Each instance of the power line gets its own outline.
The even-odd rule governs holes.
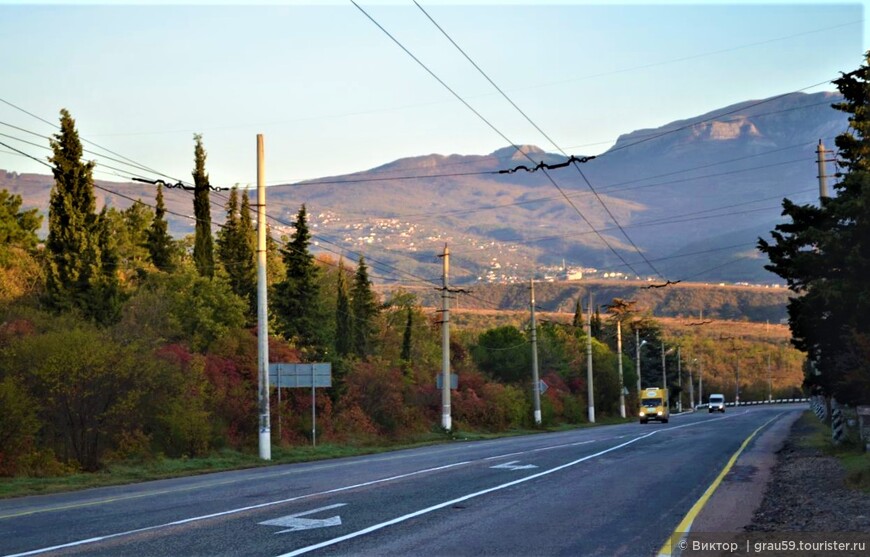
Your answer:
[[[142,170],[177,181],[181,181],[176,178],[167,175],[139,163],[134,160],[84,138],[80,140],[111,154],[126,160],[134,166]],[[60,126],[50,121],[28,111],[0,97],[1,102],[50,126],[56,129],[60,129]]]
[[[568,157],[567,153],[560,147],[556,141],[552,138],[520,108],[456,42],[432,17],[418,2],[414,0],[415,4],[432,23],[466,59],[509,103],[516,110],[544,137],[564,155]],[[571,156],[564,166],[571,162],[597,200],[625,238],[629,242],[636,252],[653,271],[657,275],[663,279],[666,279],[662,274],[647,258],[627,233],[619,221],[595,189],[580,167],[575,157]],[[545,166],[543,162],[536,168],[553,168],[553,166]],[[584,158],[581,162],[585,162],[589,159]],[[569,197],[563,194],[566,199]]]
[[[533,163],[536,163],[532,158],[476,110],[462,97],[451,88],[399,41],[353,0],[350,0],[363,14],[418,64],[470,110],[520,153]],[[548,179],[573,209],[587,224],[592,230],[596,230],[594,226],[565,193],[563,189],[559,186],[546,170],[542,170]],[[602,235],[596,231],[602,242],[639,277],[639,274],[625,259],[622,255],[618,253]]]

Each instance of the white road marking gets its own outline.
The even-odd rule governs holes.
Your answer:
[[[24,557],[72,547],[81,546],[139,533],[190,523],[305,499],[317,496],[345,491],[413,476],[470,464],[474,461],[463,461],[442,466],[412,472],[362,483],[294,497],[170,522],[76,541],[4,556],[5,557]],[[285,555],[288,557],[310,551],[367,533],[453,504],[471,498],[537,478],[607,453],[658,433],[744,415],[746,411],[721,417],[656,430],[619,445],[557,467],[451,501],[398,518],[334,540],[329,540],[322,545],[312,546]],[[565,446],[580,445],[609,439],[605,438],[553,446],[516,453],[521,454]],[[494,457],[489,457],[483,460],[501,458],[514,455],[501,455]]]
[[[419,510],[363,529],[358,531],[295,550],[281,555],[278,557],[294,557],[346,541],[411,519],[461,502],[536,479],[576,465],[583,462],[622,448],[626,446],[665,430],[656,430],[621,444],[532,475],[472,493]]]
[[[271,526],[290,527],[274,533],[277,534],[326,527],[342,525],[341,519],[338,515],[323,519],[317,519],[299,518],[301,517],[336,508],[343,507],[347,503],[340,503],[331,505],[270,520],[257,523],[261,525]]]
[[[80,546],[125,536],[204,520],[272,506],[327,494],[331,494],[395,480],[469,464],[470,460],[431,468],[362,483],[275,501],[268,502],[220,512],[170,522],[86,539],[5,556],[6,557],[22,557],[40,554],[66,548]]]
[[[497,465],[489,467],[495,469],[522,470],[525,469],[531,469],[539,467],[532,464],[523,465],[518,463],[520,461],[511,461]]]
[[[294,557],[346,541],[411,519],[438,510],[454,505],[461,502],[523,483],[545,476],[619,449],[656,434],[707,423],[746,414],[740,413],[713,419],[700,421],[682,425],[658,429],[615,446],[555,467],[515,480],[440,503],[345,535],[279,555],[278,557]]]
[[[582,445],[600,441],[605,441],[612,438],[603,438],[601,439],[596,439],[583,441],[579,442],[559,444],[560,445],[554,445],[510,453],[502,454],[484,458],[485,461],[498,459],[538,452],[555,449]]]

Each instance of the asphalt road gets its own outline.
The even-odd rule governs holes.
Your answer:
[[[564,555],[653,556],[745,440],[760,427],[770,428],[776,421],[807,408],[803,405],[730,409],[724,415],[701,413],[672,416],[669,424],[628,424],[478,442],[463,442],[371,456],[222,473],[56,495],[0,500],[0,555],[274,556],[285,555]]]

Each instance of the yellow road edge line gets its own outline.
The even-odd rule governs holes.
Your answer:
[[[700,498],[696,502],[684,517],[659,551],[658,557],[673,555],[673,547],[672,542],[678,534],[687,532],[700,512],[731,469],[739,457],[751,441],[759,431],[784,414],[780,413],[761,425],[746,438],[738,449],[731,457],[722,470]]]

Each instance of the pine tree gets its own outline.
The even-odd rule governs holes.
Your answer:
[[[343,260],[339,261],[337,282],[336,327],[335,344],[336,352],[339,356],[344,357],[351,353],[352,346],[353,318],[350,307],[348,296]]]
[[[372,288],[372,284],[368,276],[368,271],[364,257],[360,256],[351,291],[351,307],[354,320],[353,348],[355,354],[361,358],[365,358],[373,353],[375,348],[376,320],[379,310],[376,298]]]
[[[277,319],[280,332],[288,339],[295,340],[300,348],[308,348],[316,352],[322,351],[324,344],[324,319],[318,279],[319,271],[309,250],[310,242],[310,234],[307,223],[307,212],[304,204],[298,212],[294,225],[295,231],[291,239],[282,251],[282,255],[286,270],[285,280],[275,286],[275,293],[273,305]]]
[[[157,269],[166,272],[173,270],[175,266],[173,255],[173,241],[171,237],[168,233],[168,224],[165,217],[166,213],[163,194],[162,190],[162,186],[158,184],[156,199],[156,206],[154,218],[147,234],[147,245],[151,260]]]
[[[194,181],[194,215],[196,220],[193,258],[198,272],[201,276],[212,278],[214,274],[213,240],[211,230],[211,219],[209,197],[209,178],[205,170],[206,152],[203,147],[201,134],[194,134],[195,146],[195,167],[192,174]]]
[[[46,286],[49,305],[59,310],[85,309],[90,284],[92,279],[99,274],[99,251],[96,245],[96,227],[95,200],[92,175],[94,162],[81,162],[83,151],[73,119],[66,109],[61,109],[60,132],[49,141],[54,154],[48,159],[53,165],[52,171],[56,182],[51,193],[49,208],[49,229],[46,245]]]
[[[227,274],[228,280],[232,291],[247,302],[249,319],[256,314],[256,285],[257,281],[255,255],[252,239],[252,231],[247,198],[245,194],[242,214],[240,214],[238,188],[234,187],[231,191],[229,199],[226,207],[227,213],[225,224],[219,232],[217,240],[217,252],[219,260]],[[249,212],[246,219],[244,212]]]
[[[758,249],[768,255],[771,262],[766,268],[784,278],[796,295],[787,303],[793,345],[806,352],[815,369],[807,375],[805,382],[815,393],[835,396],[840,403],[857,404],[870,400],[870,342],[870,288],[867,277],[870,272],[870,50],[864,65],[834,81],[845,100],[833,106],[850,114],[850,129],[835,140],[840,150],[838,165],[847,171],[835,188],[835,197],[823,199],[819,206],[795,204],[786,198],[783,202],[783,215],[789,219],[771,232],[773,243],[759,238]]]

